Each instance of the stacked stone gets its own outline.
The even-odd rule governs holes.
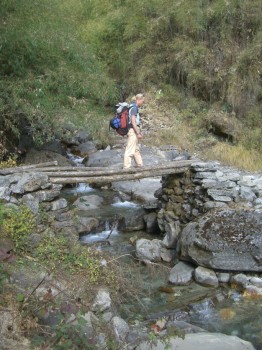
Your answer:
[[[200,162],[192,165],[189,172],[183,175],[177,174],[166,176],[163,182],[163,188],[155,195],[162,201],[162,208],[158,214],[158,221],[161,231],[166,232],[165,228],[166,224],[174,221],[178,221],[183,224],[187,223],[204,213],[215,208],[227,207],[234,203],[243,202],[256,209],[262,209],[262,174],[255,175],[220,166],[219,163],[211,162]]]

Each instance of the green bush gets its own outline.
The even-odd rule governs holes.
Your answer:
[[[36,228],[36,218],[29,208],[22,204],[19,208],[9,208],[5,209],[3,214],[3,208],[2,211],[2,227],[1,234],[11,238],[14,244],[16,252],[25,252],[29,250],[28,241],[29,243],[29,236],[33,233]]]

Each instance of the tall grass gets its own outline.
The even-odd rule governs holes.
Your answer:
[[[97,60],[93,50],[87,42],[81,39],[78,29],[78,22],[80,17],[78,0],[69,0],[62,3],[57,0],[36,0],[32,1],[4,0],[1,2],[0,43],[0,111],[1,115],[0,126],[9,136],[9,141],[17,145],[21,128],[27,130],[38,143],[53,138],[54,132],[58,133],[67,117],[74,123],[79,124],[86,122],[86,112],[96,105],[105,106],[117,98],[117,91],[115,83],[109,76],[105,65]],[[96,117],[92,122],[96,124]]]

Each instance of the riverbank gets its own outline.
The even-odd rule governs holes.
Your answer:
[[[144,348],[145,344],[139,345],[144,339],[151,346],[159,338],[164,343],[172,340],[172,332],[183,338],[186,333],[209,331],[226,331],[226,327],[212,327],[215,321],[218,326],[223,319],[232,321],[232,332],[253,341],[250,335],[235,329],[234,320],[239,300],[259,300],[259,275],[243,275],[218,272],[216,277],[212,271],[201,271],[190,267],[188,281],[183,281],[184,264],[181,268],[175,246],[177,227],[172,228],[177,219],[174,215],[178,215],[176,201],[185,192],[188,199],[190,183],[181,180],[153,179],[130,183],[116,183],[112,187],[108,184],[96,190],[84,185],[64,189],[51,186],[43,175],[24,175],[20,177],[7,175],[8,179],[0,179],[5,201],[19,207],[7,215],[9,222],[5,229],[17,229],[17,223],[22,224],[22,230],[26,235],[26,244],[14,235],[15,243],[5,239],[1,244],[3,278],[1,282],[4,308],[10,308],[25,324],[23,329],[17,323],[16,334],[6,332],[5,337],[13,344],[25,334],[35,347],[48,346],[55,349],[65,349],[71,345],[78,349],[85,347],[95,348],[124,349]],[[66,161],[79,163],[86,162],[87,166],[117,166],[121,164],[122,147],[104,150],[97,150],[94,143],[87,141],[82,133],[82,139],[71,141],[71,149],[88,147],[87,155],[69,156]],[[143,146],[142,151],[146,163],[160,163],[172,160],[186,159],[190,157],[187,152],[180,152],[174,147],[157,148]],[[159,257],[141,256],[140,242],[156,244]],[[197,173],[214,174],[208,185],[213,186],[215,170],[207,163],[198,169]],[[201,208],[196,188],[198,184],[194,184],[196,193],[191,196],[198,204],[198,211],[201,219]],[[188,213],[181,211],[182,225],[193,218]],[[213,321],[202,326],[201,310]],[[175,209],[171,207],[163,214],[171,194]],[[237,339],[230,338],[237,350],[241,348]],[[219,203],[221,199],[209,198],[209,202]],[[193,274],[199,285],[190,282]],[[200,177],[197,182],[206,183],[205,177]],[[172,191],[166,187],[167,183],[173,183]],[[256,335],[254,342],[259,350],[259,342]],[[153,195],[156,191],[158,198],[165,193],[160,201]],[[33,227],[27,224],[34,223],[34,217],[38,221]],[[229,286],[236,286],[237,290],[232,292]],[[159,240],[161,229],[164,244]],[[185,344],[189,345],[192,338],[188,337]],[[10,305],[9,297],[17,301]],[[3,319],[10,315],[4,311]],[[79,246],[79,237],[84,246]],[[14,222],[14,218],[19,216],[19,220]],[[253,282],[254,289],[248,287]],[[183,287],[184,282],[191,285]],[[235,181],[240,181],[241,174]],[[252,183],[249,188],[255,188]],[[140,265],[139,260],[146,265]]]

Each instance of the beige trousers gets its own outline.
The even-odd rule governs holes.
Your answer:
[[[142,158],[140,152],[138,144],[138,139],[136,133],[135,133],[133,128],[131,128],[127,134],[128,138],[124,156],[124,168],[130,168],[131,166],[132,157],[134,157],[135,162],[137,166],[142,166],[143,164]]]

